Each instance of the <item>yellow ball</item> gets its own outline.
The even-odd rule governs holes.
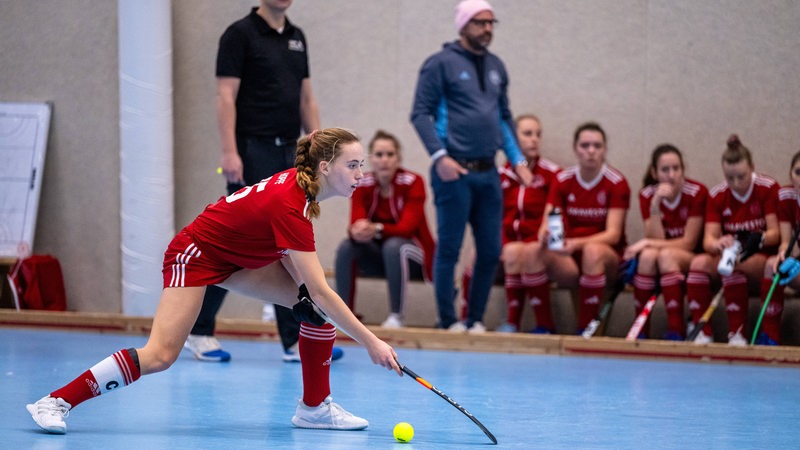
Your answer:
[[[397,441],[405,443],[411,441],[414,435],[414,430],[412,425],[406,422],[401,422],[396,424],[393,431],[393,435]]]

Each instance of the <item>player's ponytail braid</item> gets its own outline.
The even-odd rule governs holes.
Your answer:
[[[339,154],[341,149],[341,145],[359,141],[358,137],[350,131],[342,128],[328,128],[320,130],[316,130],[298,141],[295,165],[297,172],[297,183],[304,191],[309,202],[305,216],[311,219],[319,217],[321,208],[316,200],[320,190],[319,173],[319,162],[324,161],[332,163]]]

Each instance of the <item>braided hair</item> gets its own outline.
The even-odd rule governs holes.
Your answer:
[[[341,128],[328,128],[320,130],[316,130],[298,141],[296,154],[295,165],[297,172],[297,183],[304,191],[309,202],[305,217],[312,219],[320,216],[320,207],[315,198],[320,192],[319,173],[319,163],[326,160],[331,164],[340,153],[342,145],[359,141],[358,137],[351,131]]]

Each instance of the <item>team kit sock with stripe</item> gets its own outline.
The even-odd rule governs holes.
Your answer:
[[[649,299],[655,291],[655,277],[651,275],[637,274],[633,278],[635,315],[637,315],[641,312],[644,305]]]
[[[711,292],[710,279],[708,273],[700,271],[689,271],[686,280],[686,294],[693,323],[698,323],[701,317],[709,306],[711,302]],[[703,332],[711,337],[712,334],[710,321],[704,327]]]
[[[525,292],[522,283],[520,274],[505,274],[505,287],[507,303],[507,322],[514,325],[519,329],[522,313],[522,305],[524,301]]]
[[[303,392],[303,403],[307,406],[316,406],[322,403],[330,394],[330,375],[331,355],[336,335],[336,328],[328,323],[318,327],[305,322],[301,322],[299,337],[299,351],[302,364]]]
[[[749,298],[746,275],[742,272],[738,271],[734,271],[730,276],[723,276],[722,280],[730,333],[735,333],[743,328],[747,312]]]
[[[606,282],[606,277],[604,273],[597,275],[581,275],[579,279],[579,287],[578,291],[580,306],[580,310],[578,316],[578,329],[583,330],[599,312],[600,304],[605,288]]]
[[[685,320],[683,302],[683,284],[684,278],[681,272],[669,272],[661,276],[661,283],[662,295],[666,310],[667,318],[667,328],[669,332],[675,333],[681,336],[685,336]]]
[[[119,351],[106,358],[63,387],[52,392],[50,396],[54,398],[61,398],[74,407],[83,402],[92,398],[131,384],[140,378],[140,369],[136,350],[132,348]]]
[[[526,289],[528,298],[535,315],[537,328],[541,329],[545,329],[551,333],[555,331],[555,327],[553,319],[549,281],[545,271],[533,273],[524,273],[522,276],[522,282]]]
[[[780,344],[780,325],[782,314],[784,308],[785,294],[785,285],[776,285],[764,316],[762,326],[762,331],[766,333],[769,338],[773,340],[776,344]],[[762,278],[760,292],[761,307],[762,307],[767,295],[772,287],[772,280],[768,278]]]

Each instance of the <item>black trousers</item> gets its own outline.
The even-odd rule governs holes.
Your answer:
[[[252,185],[278,172],[294,167],[296,147],[296,139],[283,139],[279,137],[241,136],[237,137],[238,150],[243,163],[245,185]],[[191,334],[210,336],[214,334],[216,324],[215,319],[228,291],[218,286],[212,285],[207,287],[202,307]],[[291,310],[280,305],[275,305],[276,318],[278,330],[284,349],[288,349],[298,341],[300,324],[293,316]],[[240,189],[242,185],[228,183],[227,188],[228,195]]]

